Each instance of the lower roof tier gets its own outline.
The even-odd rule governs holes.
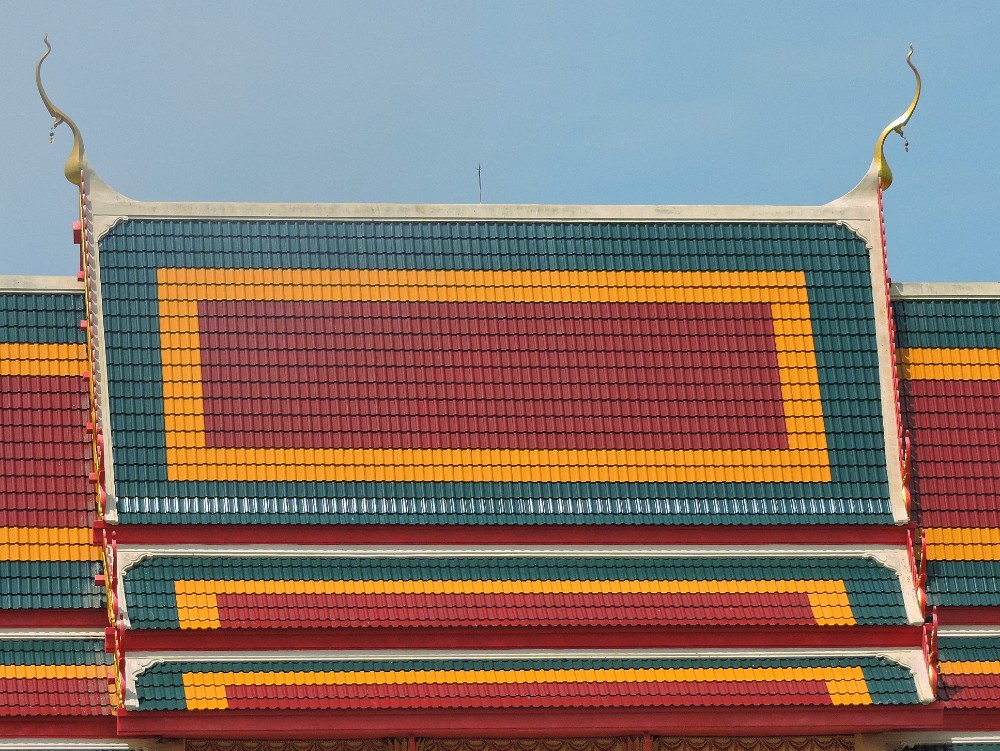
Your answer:
[[[48,635],[37,632],[7,632],[0,633],[0,734],[4,733],[4,721],[38,719],[45,722],[58,718],[108,716],[112,714],[113,677],[112,657],[104,652],[104,635],[79,635],[71,637],[55,633]]]
[[[1000,513],[996,498],[1000,497],[1000,299],[985,297],[962,299],[932,299],[934,285],[925,285],[929,288],[920,299],[898,298],[893,303],[898,338],[903,416],[911,441],[912,488],[918,523],[925,530],[927,545],[928,598],[931,604],[952,607],[1000,606],[996,577],[1000,555]]]
[[[289,551],[207,550],[198,555],[120,548],[126,620],[131,629],[231,630],[317,629],[391,629],[428,627],[488,629],[572,627],[576,629],[732,626],[823,626],[902,625],[922,622],[905,550],[818,552],[689,550],[606,549],[599,554],[556,549],[488,549],[386,550],[349,548]]]
[[[233,655],[223,659],[193,656],[133,655],[127,659],[126,705],[131,711],[356,710],[406,710],[527,708],[620,709],[661,707],[830,706],[911,705],[929,701],[927,676],[915,675],[910,666],[879,655],[712,657],[691,653],[686,656],[663,656],[607,652],[601,656],[507,653],[448,655],[440,653],[363,656],[357,653]],[[911,665],[924,667],[919,653],[911,656]]]
[[[965,629],[958,628],[941,631],[938,642],[939,668],[939,684],[938,695],[947,707],[957,709],[1000,709],[1000,628]]]

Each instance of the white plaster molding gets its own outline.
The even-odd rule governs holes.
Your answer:
[[[970,282],[968,283],[895,283],[891,285],[890,293],[893,300],[928,300],[975,299],[1000,299],[1000,282]]]
[[[99,639],[103,640],[105,635],[103,630],[58,629],[19,628],[21,629],[0,629],[0,639]]]
[[[99,242],[115,224],[128,218],[108,212],[105,207],[119,205],[123,203],[135,203],[130,199],[126,197],[107,184],[88,164],[84,170],[85,183],[88,196],[91,202],[92,216],[90,217],[92,233],[95,241]]]
[[[888,568],[894,570],[899,578],[902,591],[905,612],[909,625],[922,625],[925,621],[925,617],[921,610],[917,595],[917,585],[914,579],[908,552],[905,548],[881,548],[874,548],[864,557],[870,557]]]
[[[752,558],[788,557],[821,558],[847,556],[870,557],[901,574],[910,569],[907,553],[903,546],[869,546],[853,545],[831,546],[780,545],[744,546],[740,545],[602,546],[540,546],[536,545],[470,546],[432,546],[410,545],[377,546],[365,545],[244,545],[240,546],[184,545],[118,545],[118,572],[122,574],[147,557],[213,556],[237,557],[321,557],[344,558],[385,557],[426,557],[452,559],[466,557],[508,557],[527,556],[549,558],[572,557],[597,558],[622,557],[646,558],[654,557],[689,558],[709,557]]]
[[[118,622],[126,630],[132,628],[128,614],[128,604],[125,597],[124,578],[124,573],[120,561],[120,553],[116,553],[116,559],[115,563],[116,569],[116,592],[118,608],[116,615]]]
[[[99,256],[100,248],[99,238],[104,235],[95,228],[95,194],[99,200],[104,196],[119,195],[105,184],[96,173],[88,168],[86,178],[88,218],[87,231],[88,252],[93,256],[93,263],[85,259],[89,270],[94,276],[91,303],[96,308],[95,323],[91,335],[97,357],[97,363],[91,363],[99,388],[98,419],[104,443],[104,488],[106,496],[104,514],[104,520],[112,525],[118,522],[116,503],[113,439],[111,427],[109,384],[106,349],[104,342],[103,302]]]
[[[870,217],[853,191],[837,200],[822,206],[698,205],[627,205],[455,204],[198,202],[141,201],[124,196],[106,183],[88,166],[86,175],[88,190],[93,200],[95,237],[100,240],[116,223],[132,218],[186,219],[347,220],[441,221],[608,221],[703,222],[712,221],[779,222],[823,222],[842,223],[864,234]]]
[[[968,626],[966,625],[943,625],[938,628],[938,636],[951,637],[1000,637],[1000,626],[994,625]]]
[[[84,285],[74,277],[64,276],[0,275],[0,293],[63,293],[84,294]]]

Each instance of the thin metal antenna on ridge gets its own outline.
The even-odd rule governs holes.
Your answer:
[[[479,193],[479,203],[481,204],[483,203],[482,192],[482,168],[481,163],[477,166],[478,181]]]

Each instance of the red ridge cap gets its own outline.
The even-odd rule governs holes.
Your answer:
[[[128,631],[126,638],[130,651],[270,651],[279,643],[282,649],[506,649],[539,648],[749,648],[823,647],[920,648],[923,632],[921,626],[853,626],[847,627],[775,626],[695,627],[523,627],[453,628],[432,627],[410,628],[397,627],[387,628],[290,629],[146,630]]]
[[[434,544],[482,543],[503,544],[614,544],[759,545],[763,544],[844,545],[907,545],[907,527],[842,525],[754,526],[559,526],[342,525],[132,525],[114,525],[119,545],[140,544]]]

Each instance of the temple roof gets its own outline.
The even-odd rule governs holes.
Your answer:
[[[660,735],[845,733],[960,727],[970,709],[993,710],[993,631],[936,633],[937,618],[923,608],[924,563],[933,599],[944,609],[993,603],[967,594],[995,583],[989,502],[993,435],[989,415],[1000,314],[982,294],[972,302],[905,293],[890,307],[880,199],[892,179],[881,150],[886,137],[907,123],[917,99],[878,138],[873,166],[855,190],[827,206],[479,206],[172,203],[132,201],[107,187],[87,164],[78,128],[66,174],[81,186],[82,306],[57,323],[69,349],[47,360],[16,339],[3,362],[66,369],[78,387],[86,433],[51,433],[82,447],[84,494],[100,513],[45,534],[9,532],[9,550],[81,551],[90,533],[107,588],[109,625],[104,634],[78,635],[72,658],[32,657],[49,633],[9,633],[10,654],[50,666],[26,677],[91,680],[58,698],[48,684],[33,685],[42,715],[60,704],[114,717],[120,737],[281,738],[406,738],[411,751],[421,736],[636,736],[645,751],[670,747]],[[51,510],[40,469],[27,501]],[[37,311],[11,326],[22,337],[43,318]],[[70,416],[74,401],[39,406]]]

